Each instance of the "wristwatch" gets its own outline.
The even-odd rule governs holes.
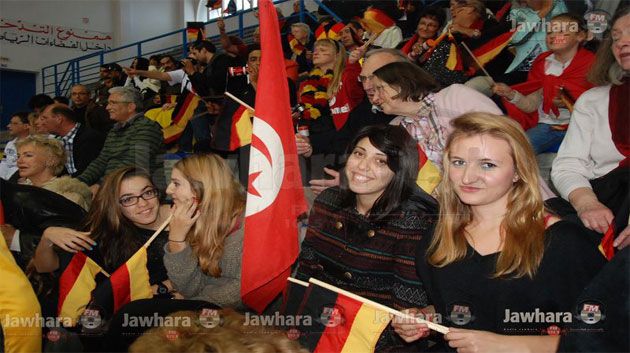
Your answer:
[[[168,294],[170,291],[168,287],[161,282],[160,281],[157,285],[157,294],[160,295]]]
[[[474,29],[472,35],[473,38],[479,38],[481,35],[481,31],[477,29]]]

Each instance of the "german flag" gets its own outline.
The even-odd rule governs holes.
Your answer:
[[[90,307],[103,309],[102,316],[109,317],[115,313],[124,305],[135,300],[152,298],[153,294],[149,280],[149,275],[147,267],[147,249],[143,246],[124,264],[114,271],[110,277],[98,284],[92,295],[92,300],[89,305]]]
[[[99,272],[109,276],[101,267],[83,252],[77,252],[72,258],[60,277],[59,282],[58,317],[68,317],[72,322],[72,326],[76,325],[77,321],[85,309],[91,298],[91,293],[96,287],[95,277]]]
[[[311,279],[302,308],[302,315],[309,315],[312,319],[312,327],[302,327],[302,330],[309,330],[300,334],[300,341],[309,351],[317,353],[322,352],[373,352],[380,336],[391,320],[390,314],[376,307],[345,295],[320,286]]]
[[[225,10],[224,9],[224,13],[228,14],[232,14],[236,12],[237,10],[237,5],[235,1],[236,0],[230,0]]]
[[[390,18],[386,13],[379,9],[375,8],[370,8],[364,12],[363,19],[359,22],[373,34],[383,32],[387,28],[391,27],[395,25],[395,21]]]
[[[608,261],[610,261],[614,255],[615,251],[613,244],[615,235],[614,227],[615,226],[611,224],[606,232],[603,237],[598,247],[599,251],[603,254]]]
[[[164,141],[167,145],[177,141],[183,132],[189,120],[193,118],[195,110],[201,99],[195,94],[189,90],[185,90],[179,97],[178,95],[177,103],[172,113],[171,125],[163,129]]]
[[[205,24],[202,22],[187,22],[186,30],[187,36],[187,40],[190,44],[190,42],[200,41],[205,38]],[[219,5],[221,5],[221,1],[218,1]]]
[[[226,100],[224,108],[213,127],[213,134],[212,147],[222,151],[233,151],[239,148],[250,144],[252,139],[252,120],[253,116],[252,112],[243,106],[232,100]],[[255,100],[252,94],[246,93],[241,98],[247,104],[254,106]]]
[[[330,21],[322,24],[315,30],[315,40],[326,39],[339,40],[340,32],[345,28],[345,24],[341,23],[342,22],[338,23]]]
[[[430,195],[437,186],[441,180],[441,174],[439,168],[430,160],[428,158],[421,146],[418,143],[417,147],[419,155],[419,166],[420,166],[416,182],[419,187],[423,190]]]
[[[510,43],[516,31],[509,31],[500,35],[478,47],[472,50],[472,52],[483,67],[484,66],[502,52],[505,47]]]
[[[305,296],[305,295],[310,283],[301,281],[291,278],[289,278],[286,289],[283,294],[283,303],[281,307],[280,312],[284,315],[295,315],[299,312],[300,306]]]

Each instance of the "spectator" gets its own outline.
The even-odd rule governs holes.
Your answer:
[[[61,142],[54,139],[39,135],[33,135],[25,138],[16,144],[18,155],[17,165],[20,177],[19,183],[43,188],[59,194],[74,202],[86,210],[88,209],[92,199],[91,194],[87,186],[79,181],[68,176],[60,176],[64,169],[64,163],[66,159],[65,151]]]
[[[352,19],[339,33],[339,39],[345,49],[349,52],[363,45],[363,37],[365,32],[360,23]]]
[[[177,229],[170,232],[164,260],[168,275],[177,290],[187,299],[205,300],[222,307],[241,308],[240,291],[241,261],[243,233],[243,215],[245,204],[245,197],[241,185],[234,178],[225,161],[216,154],[190,156],[179,161],[174,166],[167,192],[173,200],[173,218],[171,227]]]
[[[58,104],[54,104],[47,107],[40,115],[41,122],[46,132],[58,136],[63,145],[67,158],[65,162],[65,169],[67,173],[74,177],[81,174],[93,160],[97,158],[103,146],[105,136],[99,132],[77,121],[77,114],[65,105]]]
[[[17,164],[17,154],[16,143],[30,135],[30,125],[27,112],[18,112],[13,114],[7,127],[9,134],[13,139],[7,142],[4,151],[2,161],[0,161],[0,178],[7,180],[11,179],[14,174],[18,171]]]
[[[586,81],[586,76],[595,59],[593,54],[582,47],[582,43],[586,41],[588,33],[585,22],[582,18],[571,14],[561,14],[553,18],[550,24],[552,30],[547,35],[547,46],[550,50],[540,55],[533,63],[527,82],[511,88],[505,84],[501,83],[496,84],[492,89],[500,96],[510,101],[504,103],[510,116],[520,122],[527,134],[537,154],[543,153],[547,151],[556,152],[565,135],[571,115],[572,105],[582,93],[593,86]]]
[[[133,87],[137,89],[142,93],[144,106],[146,108],[150,107],[152,102],[152,98],[157,94],[160,88],[160,84],[158,80],[156,80],[138,75],[134,75],[133,77],[128,76],[124,84],[125,87]],[[149,62],[146,58],[138,57],[132,61],[131,68],[133,69],[147,71],[155,71],[158,69],[154,66],[150,67]]]
[[[162,131],[159,125],[143,116],[142,111],[142,97],[138,91],[130,88],[120,87],[110,88],[107,108],[110,116],[116,123],[106,137],[103,148],[97,158],[90,163],[84,172],[79,175],[78,179],[89,185],[95,185],[108,173],[123,166],[136,166],[150,171],[158,188],[164,185],[163,177],[160,173],[163,167],[160,152],[163,140]]]
[[[418,155],[415,143],[402,127],[386,125],[366,127],[360,131],[347,148],[349,156],[341,177],[341,187],[327,188],[316,199],[309,217],[306,237],[301,246],[296,277],[302,280],[317,279],[390,307],[399,309],[411,306],[424,307],[430,304],[424,291],[422,282],[414,270],[412,263],[404,259],[414,259],[419,240],[430,235],[432,219],[437,210],[435,200],[417,188],[415,181],[418,168]],[[376,351],[385,349],[410,351],[420,347],[406,347],[389,331],[385,331],[378,341]]]
[[[291,25],[290,33],[286,37],[286,41],[283,41],[283,48],[286,59],[292,60],[298,63],[298,75],[303,78],[311,69],[311,62],[313,54],[312,50],[314,43],[310,27],[304,23],[299,22]]]
[[[28,107],[34,112],[38,114],[47,106],[54,103],[53,99],[48,96],[49,95],[43,94],[38,94],[30,98],[28,103]]]
[[[90,91],[86,86],[78,84],[73,86],[71,90],[72,109],[75,113],[78,122],[84,124],[93,129],[105,134],[109,131],[115,122],[109,118],[109,113],[101,106],[93,102],[90,97]]]
[[[471,51],[494,42],[493,50],[485,47],[490,54],[484,66],[493,78],[503,73],[514,57],[510,53],[500,46],[509,39],[500,37],[511,30],[511,24],[505,20],[498,22],[487,14],[483,0],[452,0],[450,10],[452,22],[440,36],[435,40],[434,47],[427,51],[420,60],[424,69],[432,73],[441,86],[446,87],[454,83],[466,83],[478,70],[477,65],[468,52],[461,47],[460,43],[465,43]],[[496,38],[503,38],[503,42],[495,43]]]
[[[420,15],[416,30],[412,38],[402,47],[401,51],[407,55],[409,59],[413,62],[423,63],[424,58],[422,54],[430,48],[429,41],[435,39],[445,22],[445,14],[443,8],[433,7],[427,7]]]
[[[470,113],[453,120],[453,130],[445,146],[443,167],[446,177],[441,182],[439,195],[440,215],[433,235],[421,238],[416,259],[417,270],[434,302],[435,310],[450,328],[444,338],[449,346],[460,351],[516,351],[555,352],[561,335],[546,334],[551,324],[562,329],[574,303],[583,289],[603,266],[605,259],[586,237],[583,228],[554,216],[545,209],[539,187],[539,175],[535,156],[524,132],[516,122],[509,118],[485,113]],[[393,327],[408,342],[428,336],[427,325],[394,318]],[[514,320],[513,312],[519,315],[544,313],[546,320]]]
[[[589,75],[590,81],[598,85],[584,93],[576,102],[567,133],[553,163],[551,175],[553,183],[562,197],[570,202],[582,222],[588,229],[604,234],[612,223],[618,237],[615,242],[616,246],[624,247],[629,242],[630,228],[627,223],[630,210],[630,193],[628,189],[630,182],[629,162],[630,150],[630,142],[627,123],[630,110],[628,95],[630,91],[630,59],[627,54],[630,49],[630,7],[627,6],[619,9],[613,18],[611,31],[599,48],[595,63]]]
[[[390,123],[400,125],[406,128],[432,163],[439,169],[442,164],[443,149],[451,129],[450,121],[460,115],[469,112],[480,111],[497,114],[501,113],[500,109],[488,98],[470,88],[463,85],[455,84],[439,91],[437,83],[428,72],[409,62],[396,62],[383,66],[374,72],[375,100],[385,113],[399,116]],[[432,193],[437,181],[432,177],[421,173],[419,180],[421,186],[425,191]]]

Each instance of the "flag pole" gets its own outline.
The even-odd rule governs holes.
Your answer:
[[[154,233],[147,241],[143,246],[144,248],[148,248],[152,242],[163,230],[169,224],[172,219],[173,215],[171,214],[164,222]]]
[[[299,280],[291,277],[288,277],[287,280],[294,283],[298,284],[302,286],[307,287],[309,286],[309,283],[304,281]]]
[[[493,85],[497,84],[496,83],[494,79],[492,77],[479,61],[469,48],[464,42],[461,42],[461,44],[464,48],[471,56],[475,62],[489,79],[490,79]]]
[[[236,102],[248,109],[252,111],[253,114],[255,112],[254,108],[253,108],[238,98],[227,91],[224,94]]]
[[[309,278],[309,282],[315,284],[332,291],[346,296],[363,303],[367,304],[376,308],[387,312],[393,315],[412,320],[414,320],[418,323],[425,324],[431,329],[440,333],[445,334],[449,332],[449,328],[445,326],[441,325],[419,318],[403,313],[399,311],[349,292],[313,278]]]

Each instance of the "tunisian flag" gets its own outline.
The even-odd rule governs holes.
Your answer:
[[[290,111],[289,94],[280,37],[280,32],[276,11],[271,0],[259,0],[259,12],[262,55],[258,82],[251,148],[242,263],[241,294],[243,303],[260,313],[284,289],[291,267],[298,255],[298,238],[297,217],[307,210],[302,187],[295,140]]]

